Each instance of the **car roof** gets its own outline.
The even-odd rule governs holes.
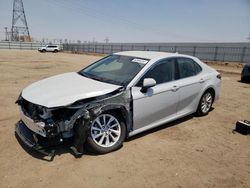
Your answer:
[[[129,56],[141,58],[148,59],[158,59],[171,57],[175,56],[188,57],[192,57],[190,56],[184,55],[176,53],[161,52],[151,51],[125,51],[121,52],[118,52],[113,54],[120,55]]]

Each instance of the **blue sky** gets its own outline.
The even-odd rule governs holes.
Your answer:
[[[88,41],[94,40],[101,42],[107,37],[113,42],[247,42],[247,38],[250,33],[250,0],[139,0],[41,0],[23,0],[27,20],[31,35],[37,39],[45,38],[54,39],[52,38]],[[0,39],[4,39],[4,26],[11,27],[12,11],[12,6],[13,0],[0,0]]]

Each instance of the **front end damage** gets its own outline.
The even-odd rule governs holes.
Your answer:
[[[125,88],[120,88],[112,92],[101,96],[81,100],[76,102],[71,105],[59,107],[49,108],[32,103],[24,99],[21,94],[16,102],[20,108],[21,120],[16,125],[15,133],[20,140],[27,146],[38,151],[43,154],[52,156],[55,152],[47,152],[46,149],[64,142],[64,141],[72,140],[72,150],[77,155],[83,155],[83,147],[86,140],[89,135],[89,131],[92,121],[99,115],[105,111],[114,110],[119,111],[125,120],[127,127],[127,131],[131,130],[132,126],[132,115],[131,94],[130,90],[126,90]]]

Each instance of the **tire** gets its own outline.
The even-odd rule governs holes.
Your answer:
[[[241,82],[244,83],[250,83],[250,76],[246,77],[248,76],[243,76],[245,77],[241,77]]]
[[[202,96],[199,103],[196,113],[199,116],[204,116],[208,114],[211,109],[214,99],[214,95],[211,91],[207,90]]]
[[[54,50],[54,53],[57,53],[58,51],[59,50]]]
[[[99,115],[93,122],[90,128],[89,137],[88,135],[87,141],[87,145],[89,148],[91,152],[98,154],[103,154],[111,152],[120,148],[122,145],[126,135],[126,128],[125,123],[123,119],[119,114],[111,112],[107,112]]]
[[[42,53],[45,53],[47,51],[44,49],[43,48]]]

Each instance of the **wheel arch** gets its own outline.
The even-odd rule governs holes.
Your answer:
[[[118,105],[112,104],[110,105],[104,106],[99,109],[98,108],[98,112],[95,115],[96,117],[101,114],[107,112],[111,112],[116,113],[121,116],[121,117],[124,121],[126,128],[126,138],[128,135],[130,129],[131,131],[132,123],[132,117],[131,113],[125,106],[121,105]]]
[[[199,97],[199,100],[196,106],[196,112],[199,106],[200,101],[202,97],[207,91],[211,91],[211,92],[213,96],[213,101],[214,103],[216,93],[215,92],[215,88],[214,90],[213,86],[210,86],[206,87],[203,91],[203,93],[202,91]]]
[[[205,89],[206,90],[202,93],[201,97],[202,96],[207,92],[210,91],[213,97],[213,101],[214,103],[216,92],[215,94],[215,89],[211,86],[209,86],[209,87]]]
[[[208,87],[201,93],[200,98],[198,104],[196,108],[196,115],[201,116],[207,115],[209,111],[206,113],[201,113],[200,110],[200,106],[203,95],[207,92],[210,92],[212,95],[212,103],[210,107],[211,108],[213,103],[215,99],[216,93],[214,92],[216,92],[214,88],[211,86],[209,87]]]

